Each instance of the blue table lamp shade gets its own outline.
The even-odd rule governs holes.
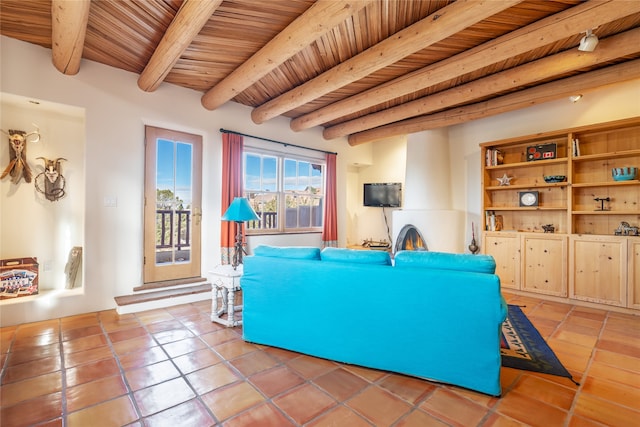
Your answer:
[[[243,197],[235,197],[224,214],[221,219],[224,221],[233,221],[237,223],[237,231],[235,239],[234,254],[233,253],[232,265],[235,270],[239,264],[242,264],[242,259],[244,251],[242,232],[242,223],[248,221],[258,220],[260,219],[249,203],[248,199]]]

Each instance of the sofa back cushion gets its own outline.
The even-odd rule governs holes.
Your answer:
[[[321,258],[323,261],[347,263],[383,265],[392,265],[391,258],[388,252],[384,251],[370,250],[361,250],[342,248],[327,247],[321,251]]]
[[[396,267],[419,267],[437,269],[454,270],[494,274],[496,266],[494,258],[490,255],[478,254],[479,255],[449,253],[428,251],[401,251],[396,254],[394,259]]]
[[[253,252],[255,256],[283,258],[295,259],[320,260],[320,249],[315,247],[298,246],[284,247],[280,247],[265,245],[260,245],[255,247]]]

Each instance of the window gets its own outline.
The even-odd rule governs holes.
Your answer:
[[[260,218],[247,224],[247,233],[272,232],[282,233],[308,231],[321,231],[323,223],[324,179],[325,162],[317,159],[311,159],[274,152],[263,151],[245,148],[244,155],[244,194]]]

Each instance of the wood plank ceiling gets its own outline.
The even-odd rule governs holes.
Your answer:
[[[213,110],[230,101],[253,107],[252,118],[258,124],[281,115],[291,119],[290,125],[294,132],[320,125],[327,140],[347,136],[351,146],[390,137],[450,125],[573,95],[618,82],[640,78],[640,1],[610,0],[272,0],[73,0],[0,0],[0,34],[52,49],[52,63],[63,73],[73,75],[82,69],[82,57],[141,75],[136,90],[155,91],[159,85],[169,83],[202,92],[202,107]],[[578,51],[578,45],[588,29],[601,40],[593,52]]]

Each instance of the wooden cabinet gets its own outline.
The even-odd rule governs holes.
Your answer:
[[[487,232],[483,240],[483,252],[492,255],[496,262],[496,273],[500,278],[502,288],[516,289],[520,289],[520,236],[515,233],[495,233]]]
[[[631,308],[640,309],[640,239],[633,238],[628,241],[628,276],[627,280],[628,284],[628,307]]]
[[[533,234],[524,234],[522,238],[522,250],[521,254],[523,270],[522,275],[522,290],[538,293],[566,297],[567,293],[567,235]]]
[[[494,256],[503,287],[542,294],[631,308],[640,309],[640,275],[639,258],[640,236],[630,236],[620,232],[622,224],[640,227],[640,177],[625,181],[613,180],[612,168],[640,167],[640,117],[618,121],[485,143],[481,144],[482,172],[482,208],[486,221],[482,244],[483,252]],[[532,204],[521,203],[521,194],[532,193]],[[549,183],[552,175],[562,177]]]
[[[624,307],[627,305],[627,239],[623,238],[607,236],[571,236],[571,246],[570,271],[572,276],[570,280],[570,297],[575,299]]]
[[[486,232],[484,240],[483,252],[493,256],[496,261],[496,273],[499,277],[503,288],[567,297],[567,235],[554,235],[538,233]]]

